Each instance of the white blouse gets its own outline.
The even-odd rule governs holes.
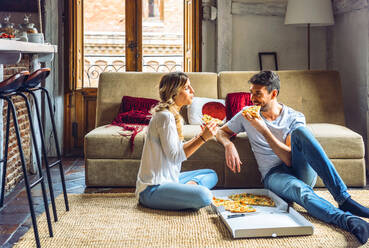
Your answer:
[[[136,183],[136,197],[139,198],[139,194],[146,189],[147,186],[156,185],[172,182],[178,182],[182,162],[187,159],[183,149],[183,144],[178,135],[174,116],[168,109],[160,112],[155,113],[149,124],[143,149],[140,166]]]

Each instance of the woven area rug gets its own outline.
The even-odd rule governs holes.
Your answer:
[[[91,194],[69,195],[71,211],[65,212],[62,195],[57,198],[59,221],[53,223],[54,237],[50,238],[48,234],[45,213],[38,217],[38,223],[41,242],[42,247],[127,247],[242,247],[302,247],[306,248],[321,247],[359,247],[360,245],[353,235],[334,226],[325,224],[318,220],[309,216],[298,204],[293,205],[302,215],[314,224],[315,230],[313,235],[307,236],[268,238],[233,239],[225,225],[208,207],[196,212],[188,211],[179,212],[154,210],[139,206],[133,193],[121,193],[119,194]],[[35,247],[33,230],[31,228],[14,247]],[[364,205],[369,207],[369,190],[350,190],[353,199],[357,199]],[[328,191],[318,191],[319,195],[332,202],[334,202]],[[361,247],[369,247],[368,243]]]

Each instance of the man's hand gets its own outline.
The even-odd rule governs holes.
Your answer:
[[[237,167],[237,172],[240,173],[241,169],[242,162],[240,160],[239,155],[233,143],[231,142],[225,146],[225,151],[226,163],[229,168],[235,173],[236,173],[236,169]]]
[[[238,172],[238,174],[241,170],[240,166],[241,167],[242,163],[239,158],[239,155],[235,146],[230,140],[230,138],[234,133],[228,128],[227,124],[224,124],[218,131],[216,137],[218,142],[219,142],[224,146],[225,150],[225,154],[226,164],[234,173]],[[236,169],[237,166],[237,171]]]
[[[256,130],[262,134],[264,134],[268,129],[268,128],[265,122],[261,117],[259,113],[258,112],[256,117],[251,116],[250,114],[246,112],[247,113],[242,113],[243,115],[250,123]]]
[[[256,117],[253,117],[248,113],[243,114],[243,115],[257,131],[261,133],[269,144],[272,149],[277,156],[288,166],[292,165],[291,164],[291,153],[290,136],[286,139],[285,143],[282,142],[277,139],[268,128],[265,122],[261,117],[259,113],[258,113]]]

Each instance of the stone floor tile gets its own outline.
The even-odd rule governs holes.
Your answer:
[[[29,213],[24,213],[6,214],[1,214],[0,212],[0,225],[7,225],[22,224],[27,217],[28,219]]]
[[[1,210],[0,213],[5,214],[23,213],[29,213],[30,209],[28,203],[28,201],[25,202],[20,200],[21,199],[16,199],[16,200],[9,202],[4,209]]]
[[[11,235],[14,231],[15,233],[16,229],[20,226],[16,224],[3,224],[1,225],[0,226],[0,235],[4,235],[8,234]]]
[[[0,247],[6,247],[5,244],[5,243],[10,237],[10,235],[8,234],[0,234],[0,245],[1,245]],[[12,246],[7,246],[10,247]]]

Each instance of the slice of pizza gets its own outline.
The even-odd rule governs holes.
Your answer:
[[[240,201],[227,200],[214,197],[213,198],[213,204],[218,207],[220,206],[224,206],[225,208],[225,210],[235,213],[239,213],[254,212],[257,210],[251,206],[249,206],[244,203]]]
[[[239,194],[236,194],[229,196],[229,198],[235,201],[239,201],[244,204],[249,205],[265,206],[274,207],[275,205],[274,201],[269,197],[268,196],[251,194],[249,193],[243,193]]]
[[[256,209],[250,206],[248,206],[238,201],[229,201],[231,202],[227,202],[224,206],[225,206],[225,210],[235,213],[253,212],[257,211],[256,210]]]
[[[236,213],[244,213],[248,212],[246,213],[254,212],[257,210],[251,206],[240,206],[236,208],[231,210],[231,212]]]
[[[259,112],[261,108],[262,107],[258,105],[254,105],[252,106],[251,106],[247,108],[244,111],[243,109],[243,113],[242,111],[243,115],[247,115],[245,114],[248,113],[254,118],[258,117]]]
[[[243,198],[247,196],[247,193],[242,193],[238,194],[235,194],[228,196],[228,198],[233,200],[235,201],[239,201]]]
[[[249,198],[245,198],[239,201],[242,203],[250,205],[264,206],[273,207],[275,206],[275,204],[273,200],[266,198],[261,197],[259,198],[252,198],[254,199]]]
[[[234,201],[230,200],[226,200],[214,197],[213,198],[213,204],[218,207],[221,206],[225,206],[231,204],[229,203]]]
[[[223,121],[219,119],[218,119],[206,114],[204,114],[202,118],[202,121],[206,124],[211,123],[209,122],[214,122],[218,125],[222,125],[223,123]]]

